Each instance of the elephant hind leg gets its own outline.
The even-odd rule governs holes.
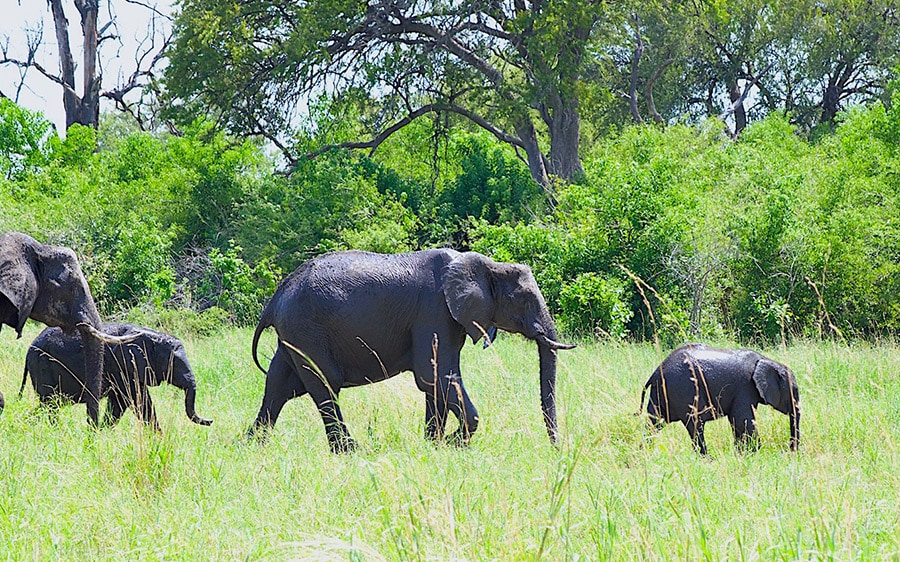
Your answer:
[[[288,355],[294,370],[299,376],[302,385],[312,398],[316,405],[322,418],[330,448],[333,453],[339,453],[352,452],[356,447],[356,443],[352,438],[345,423],[338,402],[338,398],[341,387],[340,368],[332,361],[320,361],[314,364],[311,360],[300,355],[292,349]]]
[[[285,404],[292,398],[301,396],[306,393],[306,389],[290,363],[283,348],[279,346],[270,363],[266,376],[266,381],[263,401],[257,417],[254,423],[248,431],[248,436],[252,436],[261,430],[265,430],[274,426]]]

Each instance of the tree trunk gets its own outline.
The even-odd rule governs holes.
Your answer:
[[[76,117],[79,113],[80,102],[75,89],[75,66],[70,47],[68,32],[68,21],[65,15],[61,0],[48,0],[54,21],[55,31],[58,47],[60,63],[61,79],[64,84],[63,101],[66,118],[66,128],[76,122]]]
[[[573,180],[583,173],[579,154],[580,120],[576,99],[567,103],[563,102],[555,109],[549,124],[550,140],[550,173],[568,182]]]
[[[742,102],[736,103],[741,97],[741,92],[736,79],[730,85],[729,90],[730,98],[732,103],[735,104],[733,113],[735,120],[734,137],[737,137],[747,125],[747,120],[746,111]]]
[[[539,146],[536,132],[533,123],[527,119],[523,119],[520,123],[516,125],[516,131],[520,139],[523,141],[528,163],[529,169],[534,180],[549,194],[550,182],[544,157]]]
[[[78,123],[96,128],[99,124],[99,93],[100,81],[97,75],[97,58],[99,42],[99,38],[97,25],[99,8],[99,0],[74,0],[81,16],[83,39],[83,91]]]
[[[834,79],[831,79],[824,92],[822,104],[822,114],[820,120],[823,123],[832,123],[840,109],[839,94],[838,87]]]
[[[76,123],[97,128],[99,121],[99,80],[97,76],[97,53],[99,42],[97,23],[99,8],[98,0],[74,0],[80,14],[83,39],[83,95],[79,97],[76,88],[75,74],[76,70],[68,33],[68,22],[63,7],[62,0],[48,0],[53,18],[59,53],[61,78],[63,85],[63,101],[66,118],[66,128]]]

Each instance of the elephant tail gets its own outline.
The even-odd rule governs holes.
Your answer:
[[[642,392],[638,411],[636,411],[633,415],[637,416],[641,415],[643,410],[646,391],[648,389],[657,373],[655,370],[654,372],[644,385]]]
[[[273,305],[275,298],[273,297],[262,312],[260,320],[253,335],[252,344],[252,354],[254,362],[261,372],[267,373],[267,370],[262,367],[258,358],[258,345],[261,334],[268,327],[273,325],[272,313]]]
[[[20,399],[22,398],[25,386],[27,381],[28,375],[28,371],[27,364],[26,364],[23,371],[23,376],[21,385],[19,390],[18,397]]]

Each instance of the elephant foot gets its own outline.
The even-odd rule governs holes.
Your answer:
[[[451,445],[456,447],[463,448],[468,447],[471,437],[471,433],[456,430],[451,434],[447,437],[446,442]]]
[[[273,427],[263,424],[254,423],[246,432],[244,436],[244,441],[249,443],[250,442],[264,443],[268,441],[269,435]]]
[[[357,447],[355,440],[348,435],[329,435],[329,443],[332,454],[340,454],[351,453],[355,451]]]

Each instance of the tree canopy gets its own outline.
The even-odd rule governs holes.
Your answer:
[[[900,45],[897,1],[866,2],[753,0],[610,3],[586,0],[483,2],[381,0],[377,1],[327,0],[293,4],[267,0],[185,0],[181,5],[166,83],[174,111],[191,116],[206,112],[238,134],[263,135],[280,148],[290,166],[300,158],[336,146],[374,151],[394,132],[423,116],[472,124],[516,148],[536,181],[547,189],[553,176],[569,181],[580,177],[586,144],[612,126],[651,119],[661,124],[716,115],[728,121],[735,136],[750,122],[774,111],[786,111],[801,128],[831,122],[846,102],[872,100],[882,96]]]

